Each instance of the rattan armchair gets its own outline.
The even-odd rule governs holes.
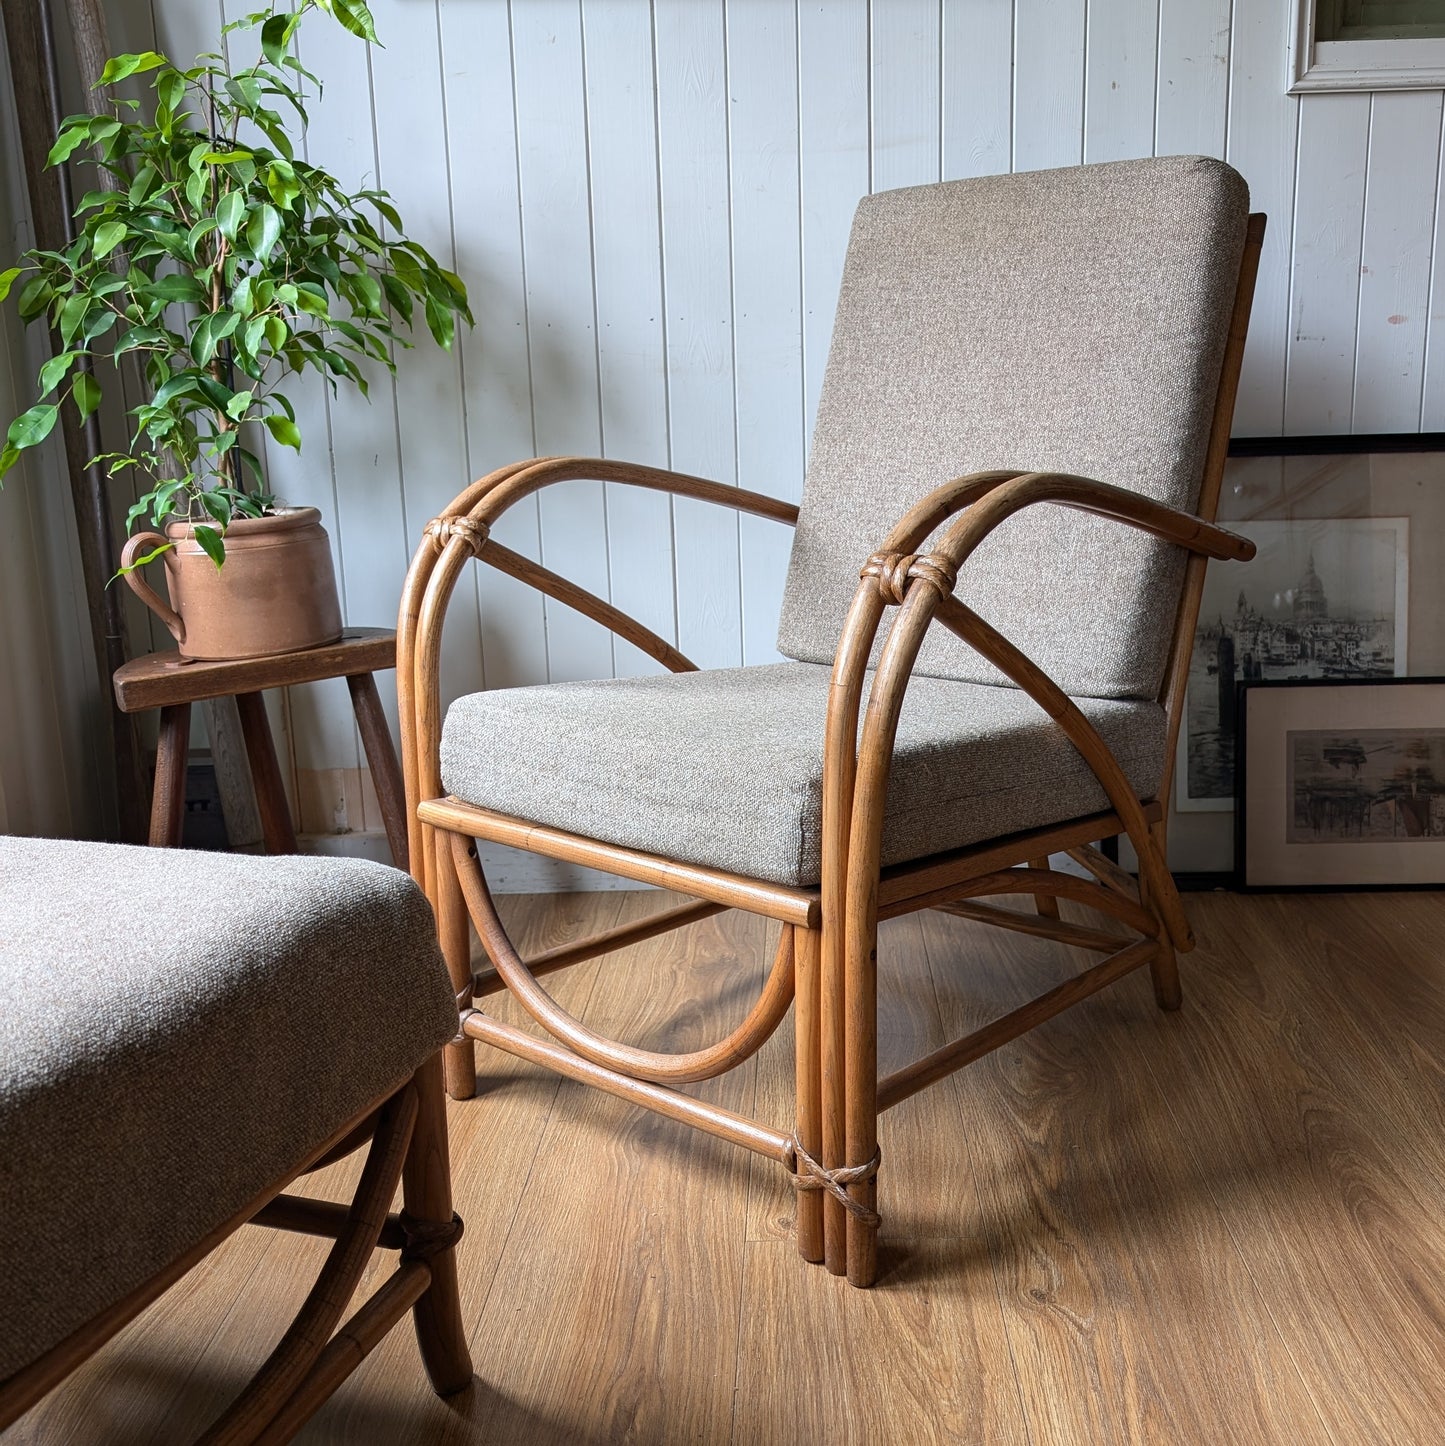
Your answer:
[[[877,1275],[879,1113],[1131,971],[1149,966],[1161,1008],[1180,1005],[1176,956],[1194,942],[1165,860],[1164,815],[1206,560],[1250,558],[1253,545],[1213,525],[1264,220],[1249,216],[1244,182],[1216,160],[1170,158],[914,188],[865,199],[855,222],[802,508],[738,488],[618,461],[542,458],[503,468],[466,489],[427,529],[407,579],[399,631],[399,683],[414,870],[434,903],[462,1020],[447,1066],[453,1096],[475,1090],[474,1041],[486,1042],[773,1158],[794,1177],[800,1253],[863,1286]],[[604,601],[493,540],[491,529],[508,508],[541,488],[580,477],[656,489],[797,526],[775,666],[699,671],[671,644]],[[775,959],[757,1002],[727,1039],[685,1056],[604,1039],[560,1007],[539,976],[728,909],[748,909],[782,924]],[[878,1077],[878,920],[939,907],[1105,956],[1029,1004],[903,1069]],[[442,705],[438,681],[442,623],[458,577],[474,557],[603,623],[666,668],[662,676],[487,692]],[[673,889],[696,901],[525,962],[501,925],[473,844],[481,838]],[[779,1126],[743,1117],[681,1090],[749,1059],[793,1008],[796,1040],[796,1118]],[[546,1033],[518,1029],[484,1012],[478,1000],[506,987]],[[1092,846],[1123,832],[1140,859],[1137,884]],[[1137,938],[1060,917],[1060,899],[1096,909]],[[976,902],[989,895],[1031,895],[1034,914]],[[492,963],[474,974],[467,944],[470,918]],[[1056,854],[1069,854],[1083,871],[1051,869]]]

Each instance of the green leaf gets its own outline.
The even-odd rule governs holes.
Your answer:
[[[255,393],[251,390],[234,393],[225,407],[226,414],[233,420],[240,421],[251,404]]]
[[[268,317],[254,317],[248,322],[242,337],[240,345],[243,351],[252,355],[256,354],[262,340],[266,334]]]
[[[20,454],[19,449],[8,443],[0,450],[0,479],[17,463]]]
[[[454,334],[454,317],[450,311],[437,303],[431,295],[425,297],[425,314],[428,328],[436,341],[444,350],[450,350]]]
[[[225,561],[225,550],[221,535],[215,528],[205,525],[197,525],[193,530],[194,538],[219,569]]]
[[[301,434],[294,421],[282,415],[272,414],[262,419],[269,432],[278,443],[293,448],[299,452],[301,448]]]
[[[22,274],[22,267],[13,267],[0,273],[0,301],[4,301],[8,296],[14,281]]]
[[[273,206],[264,203],[253,211],[247,223],[246,234],[247,243],[258,261],[265,262],[280,236],[282,225],[280,214]]]
[[[83,292],[69,297],[62,306],[59,319],[59,328],[62,341],[68,345],[80,328],[90,304],[89,295]]]
[[[289,163],[279,160],[268,166],[266,174],[266,183],[268,191],[274,201],[283,209],[289,209],[294,201],[301,193],[301,187],[296,178],[295,171]]]
[[[216,208],[216,219],[222,233],[228,242],[235,242],[246,213],[245,199],[240,191],[233,190],[227,192],[221,199]]]
[[[124,333],[116,343],[112,354],[113,358],[117,358],[125,353],[138,347],[166,343],[171,334],[159,327],[147,326],[136,326]]]
[[[253,155],[252,151],[239,149],[224,151],[208,151],[202,157],[203,163],[213,165],[228,165],[245,160],[250,160]]]
[[[156,279],[149,289],[155,296],[167,302],[199,302],[206,298],[206,291],[194,277],[183,274],[169,274]]]
[[[318,6],[332,15],[350,33],[371,43],[379,44],[371,14],[364,0],[317,0]]]
[[[48,396],[64,379],[76,358],[81,354],[77,351],[65,350],[47,360],[42,367],[39,375],[40,393],[42,397]]]
[[[265,333],[267,341],[273,352],[279,353],[285,345],[290,335],[290,329],[282,318],[273,315],[266,318]]]
[[[286,51],[290,32],[288,27],[292,18],[285,14],[275,14],[268,18],[262,28],[261,41],[263,53],[270,64],[279,66]]]
[[[93,258],[98,261],[102,259],[117,247],[126,236],[128,229],[127,224],[117,221],[103,222],[95,231],[92,246]]]
[[[169,64],[165,56],[152,51],[145,51],[140,53],[119,55],[108,60],[96,87],[113,84],[134,74],[143,73]]]
[[[75,375],[72,385],[72,399],[78,408],[82,421],[89,417],[100,404],[102,394],[100,386],[89,372],[81,371]]]
[[[217,228],[218,222],[213,217],[204,217],[193,226],[187,234],[186,241],[187,248],[194,257],[197,245],[205,236]]]
[[[81,124],[68,123],[64,126],[47,156],[46,166],[54,166],[62,163],[87,139],[89,130],[89,117],[85,117]]]
[[[145,162],[138,169],[129,189],[127,198],[131,206],[138,207],[152,194],[161,179],[158,171],[150,162]]]
[[[131,574],[174,548],[174,543],[167,541],[148,552],[139,556],[128,566],[122,566],[117,569],[116,577]],[[145,505],[145,499],[136,505],[143,513]]]
[[[34,278],[23,288],[17,302],[18,311],[22,320],[28,321],[43,313],[55,293],[49,281],[42,275]]]
[[[7,443],[18,451],[35,446],[46,438],[54,428],[58,412],[57,404],[37,404],[13,420],[7,431]]]
[[[184,96],[185,86],[185,78],[175,69],[166,69],[156,78],[155,85],[156,93],[163,105],[173,112],[178,108]]]

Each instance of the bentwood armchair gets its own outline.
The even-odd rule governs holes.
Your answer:
[[[1134,969],[1149,966],[1159,1007],[1180,1005],[1176,955],[1193,941],[1164,858],[1165,809],[1206,559],[1248,560],[1253,545],[1213,525],[1263,225],[1235,171],[1208,158],[1165,158],[919,187],[865,198],[855,218],[802,507],[700,479],[617,462],[552,457],[505,467],[466,489],[427,530],[408,577],[401,614],[399,671],[414,866],[435,907],[462,1018],[447,1064],[454,1097],[475,1090],[474,1041],[484,1041],[771,1157],[794,1177],[800,1253],[863,1286],[876,1277],[878,1114]],[[489,529],[517,501],[552,483],[582,477],[662,490],[796,525],[775,665],[700,671],[668,643],[600,599],[492,540]],[[733,907],[781,921],[778,952],[757,1003],[726,1040],[685,1056],[603,1038],[557,1005],[538,976]],[[1106,956],[1028,1005],[882,1079],[877,1075],[877,921],[938,907]],[[442,622],[460,572],[475,557],[600,621],[665,666],[665,675],[483,692],[442,706],[437,684]],[[499,922],[472,840],[501,842],[677,890],[697,901],[527,963]],[[764,1123],[694,1099],[679,1088],[748,1060],[793,1007],[796,1039],[796,1118]],[[546,1033],[512,1028],[477,1007],[479,997],[506,986]],[[1090,842],[1127,833],[1139,858],[1138,882],[1111,865]],[[1089,906],[1137,937],[1061,918],[1059,899]],[[472,974],[467,921],[474,923],[494,967]],[[1036,915],[975,902],[1008,894],[1033,896]],[[1084,867],[1078,873],[1049,867],[1061,852]]]

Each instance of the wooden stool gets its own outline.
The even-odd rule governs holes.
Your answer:
[[[375,671],[395,668],[395,632],[389,629],[347,629],[336,644],[263,658],[233,661],[184,661],[176,650],[157,652],[126,662],[113,676],[115,695],[121,712],[132,713],[159,707],[161,715],[149,836],[151,846],[176,847],[181,843],[191,705],[199,700],[235,696],[267,852],[295,853],[296,840],[261,690],[339,677],[346,679],[395,865],[404,871],[409,867],[403,780],[373,676]]]

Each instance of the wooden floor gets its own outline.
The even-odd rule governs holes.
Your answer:
[[[884,1270],[877,1289],[859,1293],[800,1261],[786,1235],[792,1199],[778,1167],[491,1053],[482,1055],[483,1096],[451,1107],[458,1206],[466,1218],[462,1298],[478,1375],[471,1392],[444,1404],[427,1391],[409,1329],[396,1331],[301,1436],[304,1441],[346,1443],[925,1443],[1437,1443],[1445,1430],[1445,894],[1190,898],[1201,947],[1185,962],[1186,1006],[1177,1016],[1155,1011],[1146,975],[1132,977],[884,1118]],[[304,1290],[317,1243],[244,1229],[6,1436],[6,1443],[157,1443],[194,1435],[260,1360]],[[602,1030],[668,1047],[696,1048],[744,1008],[771,936],[758,920],[729,914],[553,980],[563,1001]],[[1065,950],[930,913],[885,927],[885,1067],[966,1031],[1064,976]],[[507,901],[520,939],[535,948],[658,906],[658,894]],[[782,1038],[709,1096],[787,1122],[788,1042]],[[339,1197],[349,1164],[325,1177]]]

